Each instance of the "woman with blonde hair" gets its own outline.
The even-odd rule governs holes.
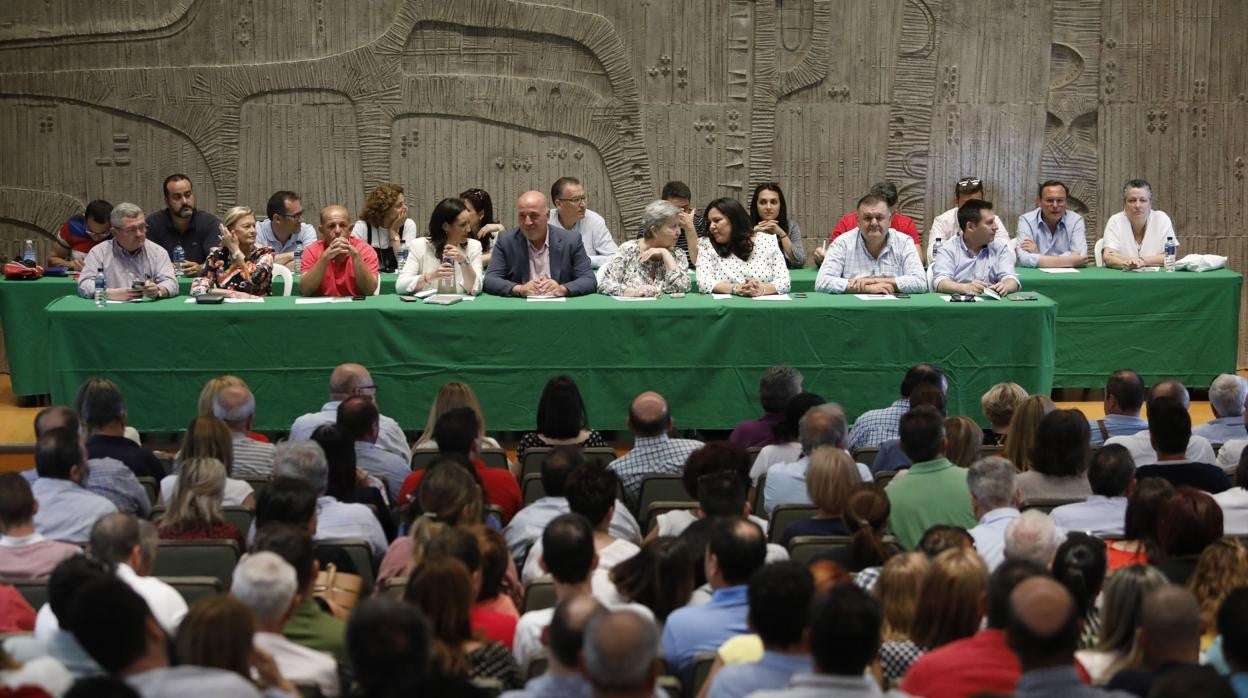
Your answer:
[[[832,446],[822,446],[815,449],[810,455],[806,478],[807,492],[810,500],[818,510],[813,518],[793,523],[783,531],[779,545],[787,547],[791,539],[798,536],[818,536],[849,535],[851,531],[844,522],[845,507],[851,493],[862,485],[855,463],[845,450]]]
[[[1217,635],[1217,613],[1226,597],[1233,589],[1248,585],[1248,550],[1235,538],[1223,537],[1208,545],[1201,553],[1188,585],[1200,604],[1202,626],[1206,629],[1202,641],[1202,651],[1207,649]]]
[[[439,458],[432,463],[417,490],[410,507],[413,518],[408,527],[408,535],[397,539],[391,544],[380,565],[378,576],[379,581],[394,577],[407,576],[422,563],[425,544],[437,534],[448,527],[475,525],[482,522],[483,502],[483,490],[467,467],[449,458]]]
[[[1034,395],[1025,399],[1015,410],[1004,446],[1004,455],[1021,473],[1030,469],[1031,455],[1035,446],[1036,438],[1040,423],[1044,416],[1056,408],[1052,400],[1045,395]]]
[[[1077,652],[1076,657],[1088,672],[1094,684],[1104,684],[1121,669],[1138,667],[1143,659],[1137,641],[1137,631],[1143,599],[1150,592],[1166,584],[1168,579],[1157,568],[1146,565],[1131,565],[1120,569],[1109,576],[1101,594],[1100,629],[1098,641],[1094,648]]]
[[[915,613],[908,640],[883,642],[880,653],[881,666],[885,680],[889,686],[895,685],[905,674],[916,659],[924,653],[976,633],[982,620],[981,599],[987,590],[988,570],[982,558],[972,549],[949,549],[936,556],[924,577],[918,593]]]
[[[1009,433],[1011,422],[1015,411],[1028,396],[1027,391],[1015,382],[997,383],[981,396],[981,408],[991,427],[989,431],[984,432],[983,445],[1003,445]]]
[[[212,248],[206,256],[200,276],[193,281],[190,292],[191,296],[211,295],[235,298],[255,298],[270,295],[274,260],[273,248],[256,244],[256,223],[255,216],[251,209],[243,206],[236,206],[228,210],[220,226],[220,246]]]
[[[478,399],[468,384],[460,381],[452,381],[445,384],[440,388],[431,405],[424,429],[416,441],[414,449],[438,449],[434,435],[434,431],[438,418],[450,410],[467,406],[476,414],[480,429],[479,438],[481,447],[496,448],[500,447],[496,440],[486,435],[485,419]]]
[[[226,478],[224,465],[217,458],[193,458],[183,462],[179,475],[178,486],[168,509],[158,522],[158,528],[161,539],[216,539],[235,540],[239,545],[240,551],[246,548],[243,534],[237,526],[226,522],[221,504]]]
[[[973,420],[965,416],[955,416],[946,419],[945,424],[947,443],[945,457],[956,465],[963,468],[968,468],[979,458],[984,438],[984,432]]]
[[[366,194],[359,220],[354,225],[350,235],[369,244],[376,252],[380,271],[388,273],[398,270],[398,252],[419,237],[416,223],[408,217],[409,211],[405,201],[403,186],[386,181],[370,190]]]
[[[896,555],[885,563],[871,592],[880,603],[884,613],[881,640],[897,642],[909,640],[917,609],[917,602],[923,581],[931,565],[929,558],[921,552],[909,552]]]
[[[175,458],[174,468],[175,474],[164,477],[160,482],[160,501],[171,502],[175,497],[182,463],[197,458],[213,458],[225,465],[226,477],[222,502],[223,506],[241,506],[251,509],[255,507],[253,487],[245,481],[230,477],[234,457],[232,433],[223,421],[213,416],[198,416],[190,421],[184,438],[182,448]]]

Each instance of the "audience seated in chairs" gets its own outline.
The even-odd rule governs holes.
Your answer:
[[[507,469],[486,467],[479,457],[479,425],[476,414],[470,407],[451,409],[438,418],[434,434],[440,453],[445,457],[461,460],[471,464],[475,479],[480,482],[483,489],[486,504],[497,506],[501,509],[505,520],[510,520],[523,507],[523,499],[515,476]],[[397,501],[401,504],[406,504],[417,490],[428,470],[416,470],[400,480]]]
[[[375,516],[365,505],[340,502],[327,494],[328,482],[328,467],[324,451],[313,441],[288,441],[278,445],[274,467],[275,478],[263,494],[275,502],[283,497],[279,493],[285,485],[284,478],[301,482],[314,496],[315,529],[314,540],[327,542],[360,539],[366,541],[375,560],[385,555],[388,545],[385,535]],[[263,525],[259,511],[257,511],[257,528]],[[286,519],[288,523],[302,523]]]
[[[198,416],[190,421],[180,450],[175,461],[175,474],[163,477],[160,481],[160,501],[171,502],[175,498],[181,464],[189,459],[212,458],[222,463],[226,470],[226,478],[221,503],[225,506],[240,506],[254,510],[255,502],[253,488],[245,481],[231,477],[231,465],[234,458],[233,437],[227,425],[221,420],[212,416]]]
[[[221,502],[226,480],[226,471],[222,462],[214,458],[193,458],[183,460],[179,475],[179,483],[169,507],[157,523],[160,537],[166,539],[219,539],[237,541],[240,551],[246,549],[244,534],[237,526],[226,522]]]
[[[287,640],[311,649],[330,654],[344,667],[349,664],[345,642],[345,617],[348,613],[336,605],[314,595],[314,585],[321,567],[316,557],[315,545],[309,532],[305,529],[282,523],[270,523],[258,530],[251,552],[270,552],[279,556],[295,569],[298,589],[298,601],[281,632]]]
[[[78,546],[44,538],[35,530],[34,517],[39,505],[32,492],[30,485],[21,474],[11,473],[0,473],[0,577],[17,578],[46,577],[65,559],[82,553]]]

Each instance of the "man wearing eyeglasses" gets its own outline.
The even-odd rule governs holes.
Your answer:
[[[275,253],[274,262],[290,267],[298,245],[302,244],[305,250],[317,240],[316,228],[304,221],[304,210],[300,197],[296,192],[283,190],[275,192],[269,199],[265,209],[268,219],[258,222],[256,226],[256,245],[271,247]]]
[[[983,181],[977,177],[963,177],[955,184],[955,206],[937,216],[933,221],[928,236],[927,253],[926,257],[932,264],[935,241],[939,240],[946,245],[962,233],[958,223],[958,209],[968,201],[985,199]],[[1008,246],[1009,232],[1000,218],[994,215],[995,225],[995,239]]]
[[[551,222],[545,195],[537,191],[528,191],[517,199],[518,226],[499,234],[484,280],[484,290],[491,295],[527,297],[560,297],[586,295],[596,291],[597,283],[581,236],[557,227]]]
[[[94,297],[96,290],[95,278],[98,270],[103,269],[107,284],[106,295],[109,300],[121,301],[136,300],[143,297],[154,299],[177,296],[179,289],[170,257],[161,246],[147,239],[148,228],[142,209],[133,203],[121,203],[112,209],[110,216],[112,239],[96,245],[87,255],[83,263],[83,270],[78,283],[78,294],[84,298]]]
[[[606,225],[605,220],[601,215],[587,208],[587,200],[584,188],[578,179],[570,177],[561,177],[551,186],[551,194],[555,207],[550,212],[550,227],[563,231],[578,234],[594,269],[598,268],[607,263],[617,250],[617,245]]]
[[[168,255],[173,259],[175,247],[181,245],[184,255],[181,271],[185,276],[199,276],[208,251],[220,245],[220,233],[221,225],[218,219],[208,212],[196,209],[196,199],[190,178],[183,174],[172,174],[164,180],[163,189],[166,207],[147,216],[148,235],[151,241],[163,247]]]
[[[855,233],[840,236],[832,244],[816,278],[815,289],[821,292],[871,294],[922,293],[928,290],[924,271],[916,246],[910,237],[888,226],[892,215],[887,199],[878,194],[871,193],[864,196],[858,201],[858,227]]]
[[[307,413],[297,418],[292,425],[288,437],[290,441],[309,440],[318,427],[336,423],[338,419],[338,408],[343,401],[355,396],[367,398],[377,404],[377,387],[368,369],[360,364],[344,363],[334,369],[329,379],[330,399],[316,412]],[[379,414],[379,432],[375,445],[380,449],[402,457],[405,463],[410,462],[411,454],[405,434],[397,421],[383,414]]]

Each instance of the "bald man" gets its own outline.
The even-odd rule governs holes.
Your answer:
[[[608,468],[616,473],[624,489],[626,503],[631,507],[636,507],[642,480],[649,474],[679,474],[683,472],[685,463],[691,453],[704,445],[701,441],[686,439],[676,439],[669,436],[673,426],[673,422],[667,402],[658,392],[648,391],[637,396],[631,403],[627,420],[628,427],[635,437],[634,448],[627,454],[611,462]]]
[[[256,441],[249,436],[254,420],[256,405],[255,397],[247,387],[238,385],[226,387],[213,400],[213,414],[226,423],[232,433],[234,458],[230,474],[236,478],[267,478],[271,475],[276,448],[273,444]]]
[[[1193,593],[1185,587],[1169,584],[1148,592],[1142,603],[1137,634],[1137,642],[1142,651],[1142,667],[1138,669],[1125,669],[1114,675],[1108,684],[1108,688],[1127,691],[1139,696],[1148,696],[1154,683],[1167,673],[1183,667],[1199,665],[1202,628],[1199,603]]]
[[[347,207],[340,205],[330,205],[321,210],[317,241],[306,248],[302,256],[300,291],[303,296],[369,296],[377,290],[379,281],[379,268],[376,254],[369,244],[351,235],[352,223]]]
[[[309,440],[316,429],[321,426],[336,423],[338,408],[342,401],[357,395],[370,398],[376,405],[377,401],[377,387],[367,367],[354,363],[346,363],[338,365],[331,374],[329,387],[330,400],[323,405],[319,411],[305,414],[297,418],[290,428],[289,441]],[[401,427],[393,418],[380,414],[379,434],[376,447],[405,458],[405,462],[410,462],[411,454],[409,445]]]
[[[580,236],[551,226],[545,194],[530,190],[517,199],[518,227],[499,233],[484,280],[484,290],[493,295],[523,297],[560,297],[586,295],[594,292],[597,287],[590,261]]]
[[[1010,615],[1006,636],[1008,644],[1018,657],[1023,673],[1016,684],[1016,698],[1062,697],[1077,698],[1100,698],[1106,696],[1129,696],[1129,694],[1084,685],[1075,666],[1075,652],[1079,641],[1080,625],[1076,606],[1068,590],[1050,577],[1032,577],[1018,584],[1010,595]]]

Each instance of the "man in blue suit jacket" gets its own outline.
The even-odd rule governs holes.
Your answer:
[[[490,263],[484,277],[484,289],[487,293],[503,296],[575,296],[593,293],[596,289],[596,279],[580,236],[548,227],[549,212],[545,195],[537,191],[529,191],[519,197],[517,204],[519,227],[501,233],[496,240]]]

